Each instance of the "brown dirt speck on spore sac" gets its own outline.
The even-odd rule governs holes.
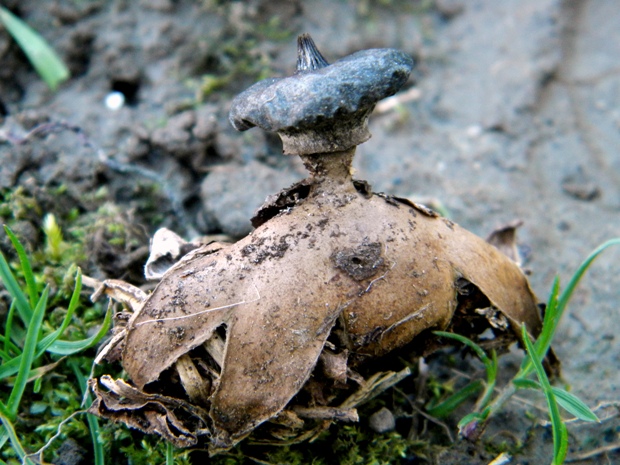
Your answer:
[[[370,278],[374,276],[384,269],[384,260],[382,256],[383,245],[379,242],[375,242],[369,243],[365,241],[356,247],[337,250],[332,254],[331,259],[336,267],[344,271],[355,280],[360,281]]]
[[[279,237],[275,243],[270,243],[269,239],[262,237],[243,247],[240,252],[242,257],[248,257],[251,263],[257,265],[268,259],[278,259],[283,257],[290,246],[289,242],[292,240],[294,244],[299,238],[292,234],[286,234]],[[303,235],[301,238],[305,238]]]

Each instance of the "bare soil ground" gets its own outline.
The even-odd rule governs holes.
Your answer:
[[[267,195],[304,177],[299,160],[283,157],[278,138],[255,130],[240,134],[231,129],[226,113],[234,95],[261,77],[290,75],[295,65],[295,36],[309,31],[329,62],[363,48],[394,47],[413,55],[417,64],[405,91],[409,97],[394,108],[375,113],[371,120],[372,139],[358,148],[356,177],[369,180],[375,190],[441,205],[453,220],[483,237],[497,226],[518,219],[524,221],[519,234],[534,290],[544,300],[556,273],[565,282],[587,254],[603,241],[620,235],[620,18],[616,2],[605,0],[460,0],[359,2],[330,0],[277,2],[254,0],[247,2],[86,0],[5,0],[5,4],[40,32],[69,64],[73,77],[55,93],[48,90],[3,29],[0,33],[0,189],[24,188],[51,192],[63,185],[72,205],[48,203],[49,211],[90,210],[95,192],[115,202],[150,233],[165,225],[190,238],[196,234],[223,233],[238,237],[250,231],[249,219]],[[567,384],[591,406],[617,402],[620,383],[618,331],[620,252],[615,249],[599,259],[579,288],[555,342]],[[579,464],[620,463],[620,423],[616,407],[599,410],[604,421],[596,425],[570,424],[570,459]],[[551,434],[545,427],[533,427],[525,412],[545,416],[529,405],[512,402],[486,433],[492,437],[506,435],[526,445],[513,463],[546,463],[551,455]],[[441,463],[489,463],[495,456],[481,448],[459,442]],[[116,112],[104,106],[105,96],[114,89],[125,94],[126,104]],[[128,276],[125,261],[114,268],[101,266],[90,271],[104,277]],[[509,370],[512,360],[509,355],[501,365]],[[542,397],[530,399],[542,407]]]

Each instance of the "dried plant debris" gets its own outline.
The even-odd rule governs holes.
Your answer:
[[[487,238],[487,242],[493,245],[510,258],[521,267],[523,261],[517,245],[516,238],[517,229],[522,225],[522,220],[517,220],[495,229]]]
[[[403,347],[418,353],[428,353],[441,344],[429,331],[436,329],[452,330],[473,338],[490,328],[501,346],[517,341],[523,323],[534,336],[542,327],[537,302],[520,267],[498,249],[427,208],[399,198],[372,193],[369,184],[351,180],[351,162],[356,149],[341,141],[341,126],[330,151],[310,154],[303,148],[298,151],[311,175],[308,179],[270,198],[258,213],[254,231],[237,243],[191,247],[170,232],[160,233],[150,264],[165,263],[153,273],[162,278],[150,296],[114,281],[101,283],[96,295],[106,293],[129,304],[131,312],[102,352],[100,359],[122,351],[122,364],[130,381],[114,380],[106,376],[90,381],[97,398],[91,412],[164,437],[178,446],[209,447],[213,453],[228,449],[247,436],[282,444],[313,438],[332,421],[357,421],[356,407],[409,374],[408,370],[384,372],[369,369],[375,360]],[[300,76],[316,72],[328,77],[330,65],[316,57],[306,35],[300,41]],[[321,146],[313,139],[329,137],[326,124],[301,135],[295,144],[310,140],[311,147]],[[383,74],[403,84],[403,67],[410,71],[412,63],[403,58],[395,61],[396,72]],[[397,56],[400,52],[370,51],[363,54],[365,61],[377,56],[383,70],[385,56]],[[371,108],[381,95],[369,92],[353,99]],[[233,105],[232,114],[244,121],[244,101]],[[365,129],[367,111],[357,111],[357,125]],[[324,85],[351,86],[351,82],[328,78]],[[326,117],[336,121],[341,113],[338,109]],[[194,248],[183,256],[182,247]]]

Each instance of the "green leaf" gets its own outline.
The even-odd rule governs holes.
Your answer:
[[[173,446],[170,442],[166,442],[166,465],[174,465],[175,462],[174,457],[174,450]]]
[[[481,380],[474,380],[450,396],[445,400],[439,404],[426,410],[428,414],[436,418],[443,418],[454,412],[455,409],[470,397],[476,394],[483,388],[483,384]]]
[[[565,290],[560,294],[560,289],[559,278],[555,278],[549,298],[544,318],[541,332],[535,344],[535,351],[539,359],[544,359],[550,346],[559,323],[578,284],[595,259],[604,251],[608,248],[613,246],[620,245],[620,238],[616,238],[605,242],[598,247],[585,259],[571,278]],[[531,357],[526,357],[523,362],[518,374],[514,378],[525,378],[534,368]],[[568,402],[569,407],[572,406],[572,402]],[[587,414],[586,414],[587,418],[593,418]],[[579,415],[573,413],[580,419]],[[588,409],[589,414],[593,413]]]
[[[518,379],[513,379],[512,382],[518,389],[529,389],[538,390],[542,389],[539,383],[535,381],[527,379],[521,378],[516,378]]]
[[[472,349],[482,361],[487,369],[492,368],[493,361],[487,356],[486,352],[477,344],[471,340],[463,336],[454,333],[442,331],[433,331],[434,334],[438,336],[453,339],[458,341]]]
[[[490,403],[496,383],[498,364],[496,351],[492,349],[490,358],[480,346],[471,340],[463,336],[453,333],[441,331],[432,331],[436,335],[442,337],[450,338],[459,341],[473,350],[481,360],[485,366],[487,378],[487,382],[484,392],[476,405],[480,409],[484,409]]]
[[[568,412],[581,420],[591,422],[600,422],[599,418],[594,413],[586,404],[574,395],[562,389],[553,386],[553,392],[559,405]]]
[[[457,425],[459,429],[459,431],[462,431],[464,427],[473,422],[480,422],[485,420],[485,418],[484,413],[477,412],[473,412],[465,416],[459,421]]]
[[[79,269],[76,275],[76,282],[66,314],[60,327],[53,332],[42,339],[37,346],[38,351],[42,354],[46,350],[59,338],[69,325],[72,317],[79,303],[79,299],[82,286],[82,279],[81,272]]]
[[[17,410],[26,386],[34,359],[37,343],[47,304],[49,292],[49,287],[46,287],[43,292],[35,309],[28,329],[17,376],[11,394],[7,403],[7,407],[11,413],[13,419],[17,413]]]
[[[600,422],[599,418],[596,415],[586,404],[577,397],[563,389],[556,387],[552,387],[553,393],[558,404],[565,410],[582,421],[593,422]],[[525,389],[542,390],[542,386],[538,382],[527,379],[514,379],[513,384],[520,389]]]
[[[0,380],[4,379],[13,375],[17,373],[21,364],[22,358],[21,354],[4,363],[0,367]]]
[[[556,401],[554,393],[543,367],[541,361],[538,357],[534,346],[531,341],[525,325],[522,326],[522,337],[527,353],[531,360],[539,380],[542,389],[547,401],[551,421],[554,446],[554,454],[553,465],[562,465],[564,461],[567,451],[567,431],[559,413],[558,403]]]
[[[109,308],[102,325],[98,332],[94,335],[88,338],[77,341],[66,341],[57,339],[50,342],[50,334],[37,343],[37,352],[34,359],[41,357],[45,351],[59,355],[72,355],[89,348],[96,344],[106,334],[110,327],[112,322],[112,312]],[[0,366],[0,380],[13,375],[18,372],[22,359],[22,355],[18,355]],[[74,300],[73,296],[68,309],[74,308],[77,303],[73,304]],[[57,329],[52,335],[59,333]],[[74,297],[80,295],[74,292]],[[29,378],[34,374],[31,372],[28,377]],[[78,285],[76,284],[76,290]]]
[[[99,423],[97,417],[90,413],[87,413],[87,420],[89,427],[92,442],[95,462],[95,465],[103,465],[105,464],[103,445],[99,439],[100,433]],[[88,389],[87,381],[75,359],[71,359],[68,363],[76,376],[83,396],[84,396],[86,401],[90,403],[91,395]]]
[[[0,6],[0,21],[3,23],[7,30],[21,48],[39,75],[53,91],[56,89],[60,83],[68,79],[70,72],[66,66],[55,52],[41,36],[24,22],[5,8]]]
[[[598,247],[585,259],[577,270],[573,275],[566,288],[559,299],[558,307],[560,311],[556,318],[559,320],[571,297],[576,287],[585,273],[597,257],[608,248],[613,246],[620,245],[620,238],[615,238],[605,242]]]
[[[7,430],[4,426],[5,425],[0,425],[0,450],[2,450],[4,446],[9,439],[9,436]]]
[[[50,353],[61,355],[72,355],[91,347],[97,343],[108,331],[111,325],[112,319],[112,309],[108,308],[104,321],[99,331],[94,335],[86,339],[78,341],[69,341],[57,340],[46,350]]]
[[[11,359],[11,357],[9,353],[3,350],[1,351],[0,352],[0,358],[2,358],[2,360],[7,360]],[[4,337],[1,338],[4,339]]]
[[[11,412],[8,409],[4,403],[0,401],[0,414],[4,415],[4,416],[8,417],[12,416]]]
[[[571,278],[566,288],[560,295],[559,288],[559,280],[556,276],[552,289],[551,294],[549,298],[542,329],[535,346],[539,358],[543,359],[548,351],[558,325],[578,284],[594,261],[603,251],[610,247],[620,245],[620,238],[615,238],[605,242],[595,249],[581,264]],[[532,371],[532,367],[528,359],[526,359],[517,377],[524,377]]]
[[[4,225],[4,229],[18,255],[29,295],[31,308],[36,305],[38,298],[37,288],[29,258],[28,257],[24,248],[18,239],[8,226]]]
[[[2,425],[15,451],[24,464],[30,465],[34,465],[32,461],[25,456],[27,455],[16,433],[12,423],[9,417],[3,413],[0,413],[0,420],[2,421]]]
[[[8,314],[5,323],[5,334],[3,338],[4,352],[7,356],[2,356],[4,363],[10,359],[9,352],[11,350],[13,350],[15,354],[21,353],[21,349],[11,342],[11,332],[13,319],[16,306],[15,305],[15,300],[13,300],[10,306]]]
[[[554,280],[550,294],[547,301],[541,332],[534,345],[537,355],[541,360],[545,357],[554,335],[557,322],[556,314],[558,310],[558,299],[560,288],[560,282],[557,276]],[[534,369],[531,358],[525,357],[516,378],[526,378]]]
[[[560,423],[560,435],[561,433],[560,443],[556,454],[554,458],[555,462],[554,465],[563,465],[565,461],[568,450],[568,434],[566,425],[564,423]]]
[[[29,302],[12,272],[8,263],[2,253],[0,253],[0,279],[9,293],[13,298],[19,314],[26,328],[29,325],[32,315],[33,310]]]

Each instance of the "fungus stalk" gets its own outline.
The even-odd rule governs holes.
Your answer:
[[[352,176],[352,163],[355,152],[355,147],[341,152],[312,154],[300,156],[304,165],[310,174],[314,184],[334,184],[344,186],[349,186],[353,191]]]

